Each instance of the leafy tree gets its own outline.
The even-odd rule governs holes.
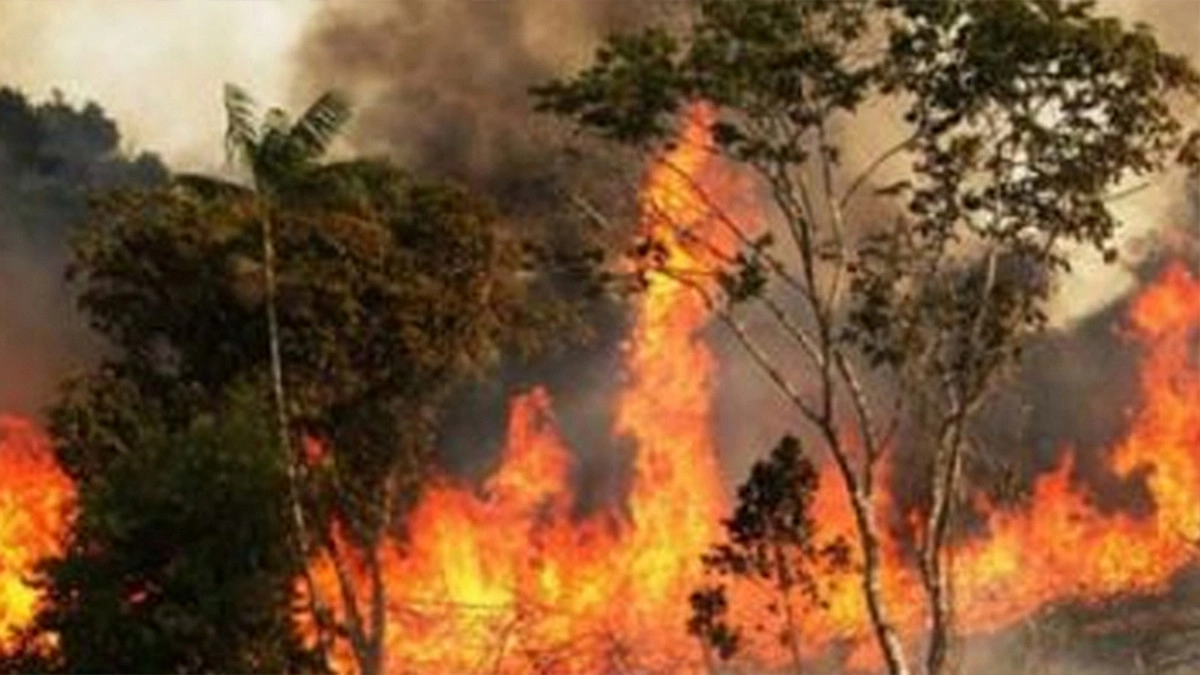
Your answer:
[[[715,218],[743,244],[741,252],[707,270],[716,283],[697,283],[696,270],[676,275],[652,255],[639,260],[645,270],[694,287],[788,401],[834,462],[855,517],[855,546],[873,631],[890,674],[907,675],[914,667],[884,599],[878,496],[881,461],[899,448],[898,437],[913,438],[923,451],[928,490],[916,556],[928,599],[930,633],[923,667],[933,675],[949,669],[952,611],[945,555],[972,420],[998,376],[1017,356],[1024,337],[1043,326],[1045,302],[1072,255],[1088,247],[1113,260],[1113,236],[1120,223],[1110,207],[1129,179],[1165,169],[1174,158],[1196,160],[1197,135],[1186,135],[1178,103],[1194,103],[1200,79],[1184,58],[1163,52],[1145,26],[1130,29],[1094,13],[1092,3],[1068,0],[695,0],[692,21],[676,31],[655,27],[609,39],[584,71],[534,89],[539,106],[599,136],[656,157],[687,107],[699,101],[713,110],[711,151],[753,172],[768,197],[774,237],[761,238],[709,199]],[[883,113],[902,127],[894,139],[878,143],[872,158],[848,165],[846,147]],[[750,308],[760,308],[775,336],[746,330],[741,319]],[[797,358],[775,358],[762,345],[790,345]],[[701,246],[694,232],[677,232],[675,238]]]
[[[820,576],[846,568],[848,555],[845,542],[837,537],[823,543],[817,535],[817,527],[810,512],[820,482],[816,466],[804,454],[799,439],[786,435],[766,458],[754,464],[747,479],[738,490],[738,501],[733,516],[724,522],[727,540],[714,546],[704,557],[704,564],[710,572],[737,580],[766,583],[776,597],[768,609],[779,617],[778,642],[788,650],[795,672],[802,672],[801,641],[797,610],[818,608],[821,601]],[[727,619],[730,602],[723,582],[697,590],[690,599],[694,613],[688,624],[689,632],[714,648],[721,659],[729,659],[737,653],[741,640],[741,629]]]
[[[225,85],[225,105],[227,116],[226,147],[228,157],[250,173],[251,187],[202,176],[184,175],[179,180],[203,196],[224,192],[256,197],[261,233],[265,298],[264,305],[267,325],[272,389],[278,421],[278,433],[286,451],[288,447],[287,405],[285,400],[279,336],[273,220],[267,204],[286,197],[288,189],[314,171],[336,135],[350,118],[349,104],[337,93],[329,92],[321,96],[293,123],[284,110],[275,107],[268,111],[261,123],[256,123],[254,103],[248,93],[234,85]]]
[[[11,665],[63,672],[275,672],[309,670],[315,665],[302,647],[292,622],[293,585],[302,563],[289,546],[286,462],[276,451],[264,408],[249,389],[240,387],[214,411],[196,416],[183,428],[171,429],[152,413],[154,406],[127,409],[134,423],[125,437],[126,450],[110,460],[102,476],[80,484],[76,520],[62,555],[43,563],[38,582],[45,587],[46,608],[40,612],[30,633],[54,635],[54,649],[40,651],[41,661],[9,660]]]
[[[566,324],[562,305],[541,292],[537,275],[528,273],[520,242],[508,236],[488,205],[453,186],[417,179],[382,161],[355,161],[282,169],[273,157],[309,156],[271,135],[304,127],[281,123],[280,113],[267,113],[268,125],[258,138],[264,179],[257,190],[187,175],[167,190],[113,192],[96,198],[89,221],[76,241],[73,274],[92,325],[118,347],[121,354],[73,385],[52,416],[61,457],[71,473],[85,482],[106,473],[108,464],[123,453],[132,402],[147,402],[167,425],[183,424],[190,411],[211,405],[231,383],[245,379],[261,385],[285,414],[275,424],[286,424],[285,454],[290,458],[293,513],[301,557],[328,555],[338,572],[341,619],[337,626],[316,588],[307,592],[322,648],[335,639],[347,639],[363,673],[383,671],[385,580],[379,570],[378,550],[389,533],[399,533],[405,508],[415,499],[430,458],[439,413],[448,395],[465,379],[492,366],[504,349],[526,352],[541,347],[546,329]],[[317,440],[326,450],[321,463],[305,463],[298,458],[301,438]],[[349,572],[352,561],[363,565],[365,586],[358,586]],[[273,296],[277,323],[262,320]]]
[[[293,449],[284,384],[278,317],[274,222],[269,205],[284,197],[289,187],[313,171],[336,135],[350,118],[349,104],[337,93],[329,92],[321,96],[293,123],[280,108],[271,108],[260,123],[256,120],[255,105],[248,93],[233,84],[225,87],[225,106],[227,115],[226,146],[227,157],[249,173],[250,187],[204,176],[184,175],[178,179],[202,196],[239,195],[254,201],[261,230],[262,272],[271,386],[279,441],[284,456],[289,457],[289,482],[292,498],[292,511],[296,524],[297,546],[302,558],[309,557],[311,550],[309,530],[300,498],[299,473],[302,469],[302,459]],[[322,613],[319,598],[308,570],[302,572],[314,614]]]

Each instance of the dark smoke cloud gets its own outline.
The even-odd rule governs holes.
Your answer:
[[[63,275],[68,253],[67,241],[71,227],[85,216],[89,191],[165,180],[166,170],[155,156],[144,154],[131,158],[121,152],[121,134],[113,121],[94,102],[77,109],[59,98],[36,105],[14,89],[0,88],[0,411],[30,413],[45,405],[62,375],[73,366],[84,363],[100,344],[88,331],[82,318],[74,311]]]
[[[538,235],[556,250],[578,250],[619,234],[601,232],[571,204],[571,196],[583,191],[616,223],[631,224],[640,164],[607,148],[591,147],[573,155],[563,151],[568,142],[577,142],[555,120],[534,113],[528,88],[584,66],[605,34],[664,16],[672,9],[669,2],[514,0],[467,2],[457,0],[396,0],[370,3],[334,2],[315,17],[300,53],[306,88],[337,87],[348,92],[358,108],[349,139],[354,152],[385,155],[419,174],[458,181],[492,200],[518,233]],[[583,506],[618,500],[627,476],[629,447],[611,438],[612,407],[619,384],[620,341],[625,331],[624,315],[615,303],[595,300],[587,308],[596,336],[589,344],[531,364],[508,364],[498,378],[466,392],[444,426],[443,456],[452,471],[481,477],[494,467],[504,429],[507,401],[513,392],[540,384],[550,388],[561,427],[580,462],[580,496]],[[581,289],[568,277],[552,282],[564,293],[577,297]]]
[[[576,189],[605,195],[600,204],[619,221],[630,221],[629,202],[639,165],[592,146],[576,163],[564,160],[562,129],[531,112],[528,86],[585,66],[605,34],[650,22],[675,19],[687,3],[602,1],[514,0],[467,2],[452,0],[395,0],[371,3],[334,2],[316,16],[300,53],[307,86],[335,86],[348,90],[358,102],[359,114],[351,139],[355,151],[386,154],[415,171],[457,179],[497,201],[504,213],[523,225],[547,228],[569,245],[584,239],[570,213],[569,198]],[[1007,388],[981,431],[1000,456],[993,464],[1009,465],[1023,485],[1055,462],[1066,442],[1081,449],[1080,471],[1103,481],[1102,471],[1089,471],[1098,454],[1124,426],[1123,410],[1135,388],[1131,353],[1109,330],[1121,307],[1117,305],[1068,331],[1050,333],[1031,348],[1028,364]],[[608,308],[594,348],[530,367],[509,367],[499,379],[465,397],[448,426],[447,461],[468,473],[482,475],[494,466],[497,441],[502,435],[505,402],[514,389],[544,382],[551,387],[567,436],[590,468],[581,488],[594,484],[619,485],[628,450],[610,440],[611,402],[619,384],[620,355],[616,346],[624,327],[617,312]],[[710,333],[722,363],[718,407],[718,437],[733,477],[742,475],[747,464],[786,431],[796,431],[796,417],[719,331]],[[874,112],[850,134],[849,158],[883,145],[894,124],[887,110]],[[1163,3],[1143,3],[1135,7],[1118,5],[1126,19],[1166,23],[1168,47],[1189,49]],[[1180,204],[1177,194],[1155,196],[1159,206]],[[1136,220],[1155,223],[1173,218],[1144,215],[1139,207]],[[1137,501],[1136,488],[1118,491]],[[1110,286],[1102,281],[1090,285],[1092,289]]]
[[[367,4],[336,2],[316,17],[302,53],[303,70],[312,82],[343,87],[353,93],[360,110],[352,140],[358,151],[387,153],[409,169],[454,178],[487,190],[505,206],[521,199],[530,186],[551,177],[558,165],[550,121],[533,114],[527,88],[584,65],[604,35],[660,14],[651,3],[598,2],[563,2],[559,0],[494,0],[486,2],[463,2],[455,0],[397,0]]]

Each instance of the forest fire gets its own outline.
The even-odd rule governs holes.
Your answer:
[[[502,465],[480,490],[450,484],[431,492],[416,509],[406,550],[389,550],[390,633],[388,655],[393,670],[407,672],[688,672],[702,669],[701,649],[685,631],[688,594],[704,580],[698,557],[715,540],[727,504],[711,434],[711,412],[716,363],[695,334],[707,320],[707,311],[695,290],[674,279],[654,278],[643,296],[625,356],[628,381],[619,399],[615,435],[633,439],[638,450],[626,513],[603,513],[573,520],[569,453],[555,426],[549,394],[539,389],[513,399]],[[1200,374],[1188,359],[1189,331],[1200,325],[1200,282],[1175,266],[1133,304],[1131,336],[1146,352],[1141,375],[1142,401],[1123,440],[1108,453],[1111,470],[1122,478],[1144,472],[1155,507],[1147,518],[1103,514],[1073,482],[1070,452],[1058,469],[1038,479],[1025,509],[987,511],[985,533],[953,550],[959,619],[968,632],[991,632],[1054,603],[1099,601],[1121,594],[1163,592],[1175,572],[1192,559],[1200,524]],[[686,273],[697,254],[679,235],[719,226],[696,192],[697,185],[719,200],[736,181],[704,150],[707,121],[702,110],[693,116],[672,153],[648,174],[642,197],[644,226],[661,240],[669,268]],[[858,580],[848,576],[829,582],[828,609],[804,614],[800,628],[813,655],[835,643],[851,646],[850,666],[869,669],[877,660]],[[922,631],[923,612],[916,574],[901,561],[899,542],[890,541],[886,585],[898,625],[913,639]],[[834,475],[828,472],[817,504],[823,524],[851,522]],[[782,662],[779,648],[770,644],[755,656],[767,664]],[[673,227],[657,221],[665,214]]]
[[[504,673],[696,672],[703,668],[701,651],[685,630],[689,593],[704,580],[699,557],[720,534],[720,519],[728,510],[712,427],[716,361],[697,334],[709,318],[703,301],[685,282],[655,275],[640,298],[624,357],[626,376],[612,433],[633,443],[637,451],[625,510],[576,515],[571,480],[571,452],[558,431],[549,394],[537,388],[511,401],[507,440],[499,469],[479,488],[445,480],[429,490],[410,517],[408,540],[384,550],[389,622],[387,653],[389,672]],[[1054,603],[1099,601],[1124,594],[1153,594],[1165,591],[1174,574],[1193,559],[1200,526],[1200,374],[1188,351],[1200,322],[1200,281],[1181,267],[1172,267],[1134,301],[1129,318],[1129,336],[1142,351],[1140,400],[1122,439],[1105,454],[1116,477],[1143,477],[1154,508],[1143,516],[1103,512],[1073,480],[1070,452],[1055,471],[1037,479],[1026,507],[986,510],[984,530],[953,550],[958,621],[969,632],[991,632]],[[0,633],[28,622],[37,599],[23,579],[39,557],[55,552],[72,492],[68,480],[54,467],[45,440],[28,422],[0,417]],[[695,113],[666,161],[650,169],[642,194],[644,233],[654,235],[669,266],[684,275],[699,262],[686,232],[719,227],[693,187],[699,183],[718,201],[737,192],[736,183],[704,149],[708,120],[703,111]],[[862,668],[876,659],[858,582],[850,577],[831,581],[828,610],[806,613],[801,620],[807,648],[815,652],[838,643],[854,648],[849,662]],[[897,622],[911,639],[922,631],[923,612],[915,574],[901,560],[899,542],[889,542],[885,584]],[[823,482],[818,504],[824,524],[842,522],[838,482],[831,474]],[[316,564],[314,573],[331,598],[336,587],[329,568]],[[780,658],[769,650],[756,656],[769,664]],[[353,669],[343,653],[340,666]]]
[[[701,298],[679,283],[656,277],[647,286],[625,354],[628,382],[618,401],[615,434],[632,439],[637,449],[627,516],[604,512],[580,521],[572,517],[573,499],[568,481],[570,455],[555,428],[549,396],[540,389],[513,400],[502,466],[479,490],[449,485],[428,493],[412,516],[405,555],[393,551],[387,576],[392,624],[387,655],[394,668],[424,672],[605,672],[623,659],[629,666],[661,671],[697,664],[695,645],[683,633],[689,587],[701,574],[699,555],[715,538],[726,505],[711,427],[715,361],[694,335],[708,318]],[[705,147],[707,122],[702,113],[693,118],[667,163],[656,167],[647,178],[642,201],[646,221],[670,266],[683,272],[700,266],[666,223],[655,225],[654,218],[670,215],[673,224],[712,228],[690,184],[714,169]],[[326,568],[323,576],[329,589],[334,581]]]
[[[22,627],[31,620],[37,608],[38,596],[28,579],[39,559],[58,553],[74,494],[73,486],[54,461],[47,438],[33,423],[22,418],[0,415],[0,647],[4,646],[12,630]]]

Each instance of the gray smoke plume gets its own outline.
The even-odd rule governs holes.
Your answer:
[[[504,213],[524,227],[546,227],[570,245],[581,240],[579,221],[569,218],[572,191],[584,184],[592,191],[614,174],[606,164],[622,161],[591,148],[577,163],[563,159],[561,129],[531,112],[527,87],[584,66],[605,34],[672,17],[688,4],[536,0],[455,1],[451,0],[395,0],[372,3],[334,2],[314,17],[301,51],[303,87],[334,86],[348,90],[360,107],[351,142],[357,152],[387,154],[414,171],[457,179],[496,200]],[[1095,449],[1120,426],[1119,408],[1129,402],[1118,394],[1090,398],[1089,411],[1063,409],[1094,389],[1096,369],[1070,366],[1085,359],[1061,357],[1072,350],[1126,373],[1110,355],[1121,350],[1108,337],[1114,302],[1134,286],[1136,275],[1128,268],[1084,265],[1077,284],[1066,284],[1055,309],[1064,332],[1052,333],[1030,356],[1034,366],[1016,383],[998,428],[1024,430],[1023,450],[1014,461],[1026,477],[1049,466],[1067,438]],[[542,382],[550,385],[569,440],[593,466],[584,487],[597,477],[619,475],[628,448],[613,447],[608,431],[619,356],[614,346],[623,328],[614,310],[604,320],[595,348],[534,368],[512,368],[496,383],[469,396],[448,428],[449,461],[470,472],[486,472],[495,459],[484,447],[502,435],[503,404],[514,388]],[[737,350],[712,331],[722,364],[717,432],[733,475],[740,475],[755,452],[770,447],[779,434],[794,429],[794,417]],[[1153,24],[1166,48],[1187,52],[1200,43],[1200,24],[1185,20],[1191,2],[1103,2],[1099,11]],[[1187,217],[1178,176],[1121,204],[1132,235],[1154,238]],[[856,140],[845,150],[849,166],[860,164],[897,131],[893,111],[872,109],[848,137]],[[632,162],[610,193],[629,199],[638,164]],[[1024,409],[1028,418],[1015,425],[1006,423]],[[621,198],[602,203],[611,214]],[[1077,423],[1054,423],[1068,417]]]
[[[119,151],[121,138],[116,125],[94,102],[77,109],[59,98],[35,105],[15,90],[0,87],[0,411],[30,413],[45,405],[62,375],[73,366],[83,364],[101,345],[88,331],[82,318],[74,311],[64,279],[69,231],[86,213],[88,191],[162,181],[167,173],[154,155],[125,156]]]
[[[623,225],[630,225],[640,164],[614,156],[611,149],[593,148],[574,154],[564,151],[571,140],[558,122],[534,112],[528,88],[584,66],[605,34],[664,14],[668,3],[564,2],[557,0],[497,0],[486,2],[447,0],[396,0],[375,3],[333,2],[313,18],[301,54],[306,88],[338,87],[355,100],[357,111],[349,141],[355,153],[387,156],[406,168],[428,177],[452,179],[491,199],[516,232],[537,236],[555,250],[577,251],[615,233],[605,233],[570,204],[575,190],[587,189],[589,200],[602,201],[604,214]],[[443,458],[453,471],[479,476],[493,468],[511,393],[538,384],[549,387],[566,441],[578,451],[582,508],[615,498],[622,491],[629,450],[611,438],[612,407],[619,378],[619,341],[625,330],[623,314],[615,304],[597,299],[586,307],[596,334],[592,341],[535,364],[509,364],[496,381],[481,384],[464,395],[444,426]],[[581,289],[568,277],[553,280],[562,291],[576,296]]]
[[[530,185],[552,177],[558,148],[552,147],[551,122],[533,113],[527,88],[585,65],[604,34],[656,15],[652,3],[600,2],[562,2],[558,0],[500,0],[485,2],[461,2],[454,0],[396,0],[372,3],[334,2],[314,18],[301,56],[308,81],[347,89],[360,106],[353,142],[357,151],[388,154],[410,170],[455,178],[476,187],[483,187],[505,206],[521,199]]]

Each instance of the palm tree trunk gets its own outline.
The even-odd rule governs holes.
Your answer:
[[[310,612],[314,621],[317,655],[323,665],[328,665],[328,647],[326,613],[308,566],[310,555],[309,536],[300,491],[300,456],[293,451],[290,435],[290,425],[285,396],[277,307],[277,285],[275,271],[274,229],[273,222],[267,209],[260,204],[260,217],[264,266],[264,284],[268,339],[270,377],[280,451],[286,462],[292,515],[296,529],[297,547]]]
[[[289,475],[294,475],[297,469],[296,460],[291,450],[288,416],[284,389],[277,309],[277,294],[275,270],[275,255],[273,241],[273,224],[269,213],[262,213],[261,220],[264,267],[265,305],[266,311],[269,351],[270,376],[279,442],[289,465]]]

